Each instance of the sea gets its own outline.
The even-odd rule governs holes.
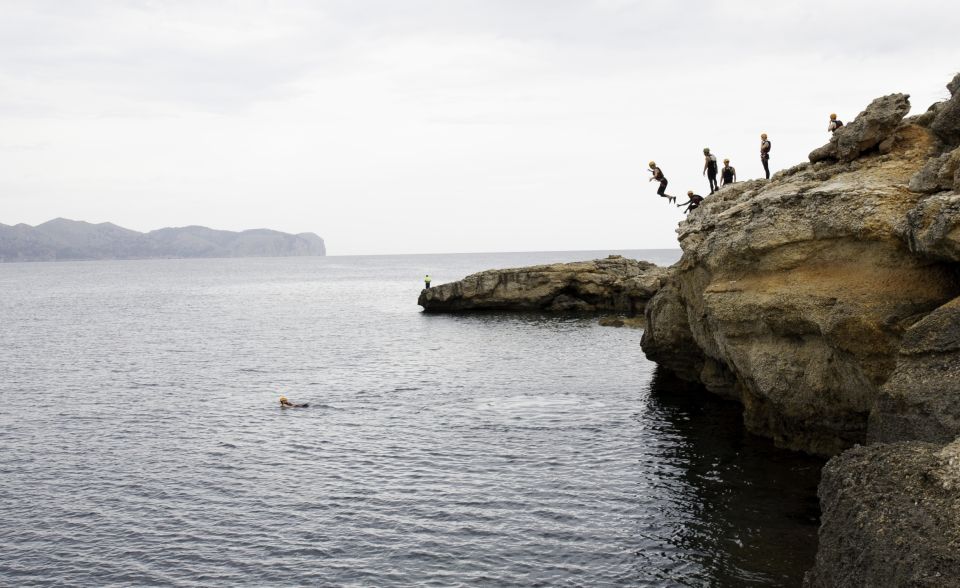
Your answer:
[[[439,285],[485,269],[590,259],[617,253],[666,265],[678,260],[679,250],[645,250],[429,255],[12,263],[0,264],[0,586],[587,586],[798,586],[814,559],[819,514],[816,492],[822,460],[776,448],[742,429],[740,407],[673,378],[645,358],[640,346],[642,329],[598,326],[597,318],[519,314],[424,314],[416,303],[426,273]],[[280,409],[280,395],[309,408]]]

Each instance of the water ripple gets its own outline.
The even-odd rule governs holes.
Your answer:
[[[639,349],[639,330],[598,328],[592,320],[487,315],[447,317],[422,315],[414,305],[418,274],[461,275],[487,265],[517,265],[538,259],[415,256],[348,260],[215,260],[1,265],[0,411],[0,584],[22,586],[91,585],[260,586],[732,586],[797,585],[815,547],[817,462],[774,449],[742,432],[736,407],[691,392],[655,373]],[[279,410],[275,400],[281,393],[312,406],[307,410]]]

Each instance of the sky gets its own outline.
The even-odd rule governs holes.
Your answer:
[[[456,252],[673,248],[682,210],[657,197],[645,167],[655,159],[670,180],[669,194],[709,193],[702,171],[704,146],[731,160],[741,180],[760,176],[759,133],[769,133],[772,170],[793,166],[826,141],[829,113],[849,122],[875,97],[894,92],[909,92],[915,115],[948,95],[945,85],[960,69],[960,2],[810,1],[454,0],[84,1],[0,1],[0,224],[38,224],[56,217],[114,223],[139,231],[194,224],[233,230],[262,228],[321,234],[333,255]]]

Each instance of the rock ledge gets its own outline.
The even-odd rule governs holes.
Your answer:
[[[570,263],[562,263],[509,269],[489,270],[468,276],[462,280],[425,289],[420,294],[418,303],[426,312],[497,311],[594,312],[614,312],[632,316],[643,313],[646,303],[658,290],[667,271],[654,264],[613,255],[605,259]]]

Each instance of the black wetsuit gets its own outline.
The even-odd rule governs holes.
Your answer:
[[[667,198],[672,200],[674,198],[666,194],[665,191],[667,187],[668,182],[664,175],[659,167],[655,167],[652,171],[654,179],[659,181],[659,187],[657,193],[659,196]]]
[[[733,183],[735,175],[735,168],[726,164],[721,170],[722,182],[723,185]]]
[[[716,156],[711,155],[706,155],[706,170],[708,179],[710,186],[710,190],[711,194],[718,190],[719,186],[717,182],[717,173],[718,173]]]
[[[764,140],[761,144],[761,161],[765,171],[766,179],[770,179],[769,162],[769,153],[771,148],[771,144],[769,140]]]
[[[685,204],[689,204],[687,208],[684,212],[685,214],[699,207],[699,205],[703,202],[704,198],[702,196],[695,194],[689,196],[689,201]]]

